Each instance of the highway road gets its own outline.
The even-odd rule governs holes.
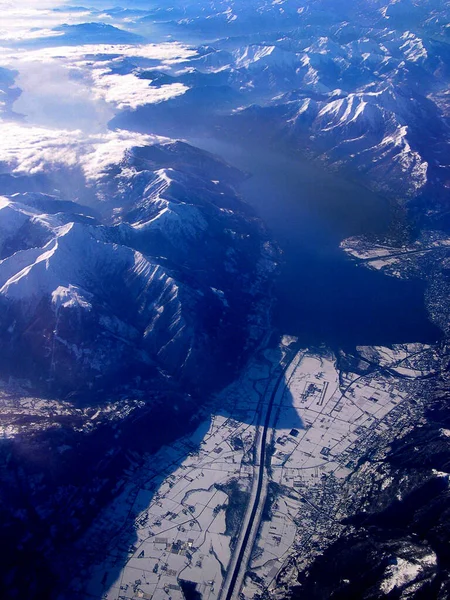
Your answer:
[[[250,502],[247,512],[247,516],[244,521],[245,533],[240,535],[230,566],[230,570],[224,584],[220,598],[224,600],[231,600],[238,596],[242,585],[259,524],[266,495],[262,494],[265,477],[267,449],[267,438],[271,420],[274,403],[281,386],[285,386],[285,374],[297,354],[295,350],[285,365],[281,364],[282,368],[270,397],[258,446],[259,460],[256,461],[258,470],[256,485],[252,491]]]

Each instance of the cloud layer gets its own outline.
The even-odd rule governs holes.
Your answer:
[[[153,86],[150,81],[139,77],[139,70],[147,66],[171,72],[181,62],[197,54],[193,49],[178,43],[144,44],[90,44],[71,45],[54,28],[62,24],[79,24],[102,20],[110,25],[112,18],[89,9],[83,10],[65,7],[65,2],[54,0],[13,2],[0,0],[2,19],[0,27],[0,66],[10,69],[15,77],[16,90],[8,79],[1,93],[11,98],[12,107],[0,104],[0,161],[3,171],[31,174],[45,172],[62,167],[80,167],[89,181],[98,181],[109,165],[120,163],[127,150],[132,147],[151,144],[163,139],[153,136],[147,136],[121,131],[108,131],[108,123],[121,109],[133,109],[145,104],[165,101],[184,93],[189,88],[180,84]],[[87,32],[88,40],[92,27],[88,26],[76,29],[77,36]],[[106,28],[107,32],[114,37],[116,29]],[[15,119],[14,113],[21,115],[22,121]],[[39,45],[31,44],[31,40],[39,40]]]
[[[144,146],[168,140],[162,137],[137,134],[119,130],[102,134],[88,135],[79,130],[62,130],[25,126],[21,124],[5,123],[0,123],[0,161],[3,165],[3,170],[11,171],[17,174],[30,174],[43,173],[62,167],[81,167],[87,179],[92,182],[100,180],[106,169],[112,165],[119,164],[128,150],[136,146]]]
[[[138,73],[133,67],[133,61],[153,66],[159,62],[159,68],[170,70],[180,62],[196,54],[191,48],[175,43],[138,45],[107,44],[59,47],[29,50],[0,49],[0,58],[2,66],[18,71],[16,83],[23,93],[13,107],[15,112],[24,115],[29,124],[47,127],[78,128],[88,131],[106,131],[108,122],[118,111],[128,108],[133,109],[143,105],[167,100],[185,93],[188,88],[182,84],[165,85],[158,87],[151,86],[150,81],[139,78]],[[124,68],[124,63],[127,59],[131,63]],[[115,71],[120,67],[120,74]]]

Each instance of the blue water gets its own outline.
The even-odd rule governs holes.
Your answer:
[[[440,331],[428,320],[424,305],[424,284],[420,281],[401,281],[359,266],[339,249],[340,242],[348,236],[381,233],[388,229],[392,216],[391,207],[385,199],[355,183],[347,181],[323,167],[312,165],[310,161],[262,146],[246,146],[224,142],[210,138],[190,140],[195,144],[221,156],[230,163],[252,175],[240,188],[241,194],[263,220],[283,251],[283,260],[275,291],[276,297],[274,325],[283,333],[299,336],[305,344],[324,344],[340,347],[350,347],[360,344],[387,344],[418,341],[427,342],[434,341],[440,337]]]

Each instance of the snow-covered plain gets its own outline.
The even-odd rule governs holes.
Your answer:
[[[265,478],[272,497],[264,515],[248,566],[249,572],[242,589],[244,597],[253,598],[264,589],[280,599],[294,580],[291,558],[294,551],[300,551],[300,560],[310,561],[338,536],[342,528],[339,523],[347,514],[347,507],[357,500],[349,485],[349,478],[356,470],[358,459],[379,443],[386,443],[406,431],[424,408],[411,402],[420,389],[420,378],[429,374],[437,360],[434,348],[418,345],[381,348],[362,347],[357,350],[362,361],[371,361],[377,368],[363,377],[352,371],[338,370],[335,356],[330,351],[288,350],[290,341],[285,340],[278,349],[262,352],[236,382],[215,398],[210,407],[212,414],[194,433],[169,448],[164,448],[125,480],[122,493],[87,535],[84,542],[88,561],[107,545],[107,556],[92,569],[88,593],[114,600],[132,590],[140,597],[166,598],[166,594],[182,599],[180,580],[193,581],[201,595],[212,600],[219,597],[230,557],[234,535],[227,528],[230,497],[230,483],[234,482],[243,490],[249,490],[257,468],[251,458],[261,424],[261,410],[268,401],[278,375],[277,366],[284,356],[290,356],[291,362],[273,410],[270,436],[273,452]],[[421,558],[409,566],[401,556],[386,576],[383,586],[406,585],[421,569]],[[79,579],[75,586],[84,590],[86,585]],[[385,377],[386,369],[398,376]],[[120,551],[132,540],[126,553]],[[401,367],[409,365],[410,369],[400,372]],[[422,560],[436,560],[432,555]]]

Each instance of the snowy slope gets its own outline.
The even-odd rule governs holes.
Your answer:
[[[231,367],[241,357],[228,346],[237,343],[244,353],[258,338],[266,319],[264,303],[254,302],[267,284],[273,262],[269,257],[264,230],[236,196],[230,184],[243,176],[212,156],[180,143],[137,148],[126,153],[121,162],[110,165],[97,184],[98,213],[79,204],[36,193],[23,193],[0,198],[0,302],[2,309],[0,327],[3,349],[0,353],[0,367],[26,374],[35,385],[74,389],[126,382],[132,372],[156,378],[158,370],[190,384],[208,385],[224,359]]]

